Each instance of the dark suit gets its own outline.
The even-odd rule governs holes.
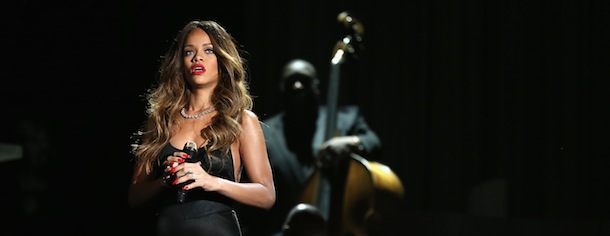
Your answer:
[[[262,125],[267,145],[267,149],[273,171],[276,188],[276,202],[272,209],[268,212],[261,211],[253,216],[256,221],[246,222],[251,228],[246,231],[254,231],[258,233],[248,235],[269,235],[280,232],[282,224],[291,208],[299,203],[301,192],[311,174],[315,170],[314,159],[324,141],[327,113],[325,106],[320,106],[318,115],[313,132],[309,135],[304,132],[296,137],[287,137],[285,130],[285,113],[281,112],[264,120]],[[380,155],[381,144],[377,135],[369,127],[357,106],[344,106],[339,109],[337,115],[337,130],[339,136],[355,135],[359,137],[367,159]],[[289,144],[301,136],[305,136],[305,142],[294,144]]]

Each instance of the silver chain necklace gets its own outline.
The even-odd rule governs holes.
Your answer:
[[[198,114],[194,115],[187,115],[185,112],[185,108],[182,108],[180,111],[180,113],[184,118],[189,119],[195,119],[203,116],[210,113],[215,110],[215,107],[212,107]]]

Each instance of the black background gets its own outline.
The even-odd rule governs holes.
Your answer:
[[[544,235],[550,231],[563,234],[599,235],[610,230],[610,176],[608,108],[609,50],[609,1],[578,1],[369,1],[354,1],[310,1],[304,2],[187,1],[160,3],[130,1],[104,2],[33,1],[5,2],[2,8],[3,71],[1,88],[3,111],[2,139],[6,142],[21,142],[16,123],[26,120],[42,123],[50,137],[52,158],[48,160],[45,175],[50,187],[39,214],[44,219],[32,226],[16,226],[24,220],[17,218],[6,222],[10,229],[58,232],[108,233],[135,230],[133,213],[126,205],[126,191],[131,175],[130,136],[143,121],[145,104],[140,96],[154,80],[160,57],[179,28],[191,19],[214,19],[223,24],[249,54],[250,83],[257,113],[264,118],[278,111],[277,83],[282,66],[291,58],[300,57],[315,62],[324,86],[334,45],[342,36],[342,27],[335,19],[339,12],[350,10],[365,26],[365,49],[360,56],[367,62],[354,73],[353,91],[365,112],[369,123],[380,135],[384,150],[382,161],[399,176],[406,190],[403,210],[406,224],[398,227],[405,232],[418,232],[422,235],[466,235],[486,232],[498,235]],[[8,197],[21,190],[6,187],[4,205],[17,206],[18,197]],[[1,165],[12,182],[20,169],[8,163]]]

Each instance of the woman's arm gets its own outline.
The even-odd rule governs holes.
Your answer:
[[[143,165],[137,165],[134,170],[134,172],[131,183],[129,187],[128,198],[128,204],[132,207],[136,207],[140,206],[146,202],[151,199],[165,188],[168,186],[164,183],[162,178],[154,179],[144,171]]]
[[[245,111],[242,117],[242,132],[237,143],[232,145],[233,157],[240,159],[245,168],[245,172],[248,176],[248,182],[233,181],[203,173],[194,172],[194,175],[202,178],[193,183],[189,184],[187,188],[197,187],[201,187],[208,191],[216,191],[243,204],[269,210],[274,205],[276,197],[275,187],[271,167],[268,156],[264,137],[260,123],[257,116],[252,111]],[[184,163],[186,168],[190,168],[191,163]],[[180,169],[176,173],[182,173]],[[181,169],[182,165],[176,168]]]

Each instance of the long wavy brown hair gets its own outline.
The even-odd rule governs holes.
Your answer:
[[[158,157],[162,149],[169,141],[173,134],[173,127],[177,125],[179,110],[187,104],[191,92],[184,73],[183,64],[183,49],[186,38],[193,29],[201,28],[210,36],[215,53],[218,59],[219,82],[213,93],[211,99],[217,112],[209,125],[200,131],[200,135],[209,141],[206,151],[210,157],[219,158],[211,154],[218,149],[227,154],[230,149],[230,145],[237,140],[242,130],[241,123],[241,115],[244,110],[251,110],[253,106],[253,101],[248,89],[246,66],[246,61],[241,53],[245,53],[245,51],[238,49],[236,41],[228,31],[217,22],[209,20],[195,20],[187,23],[178,33],[168,50],[162,58],[158,75],[158,83],[150,88],[145,95],[147,103],[147,118],[141,129],[134,136],[133,153],[137,162],[145,165],[147,174],[151,172],[155,164],[160,165]]]

